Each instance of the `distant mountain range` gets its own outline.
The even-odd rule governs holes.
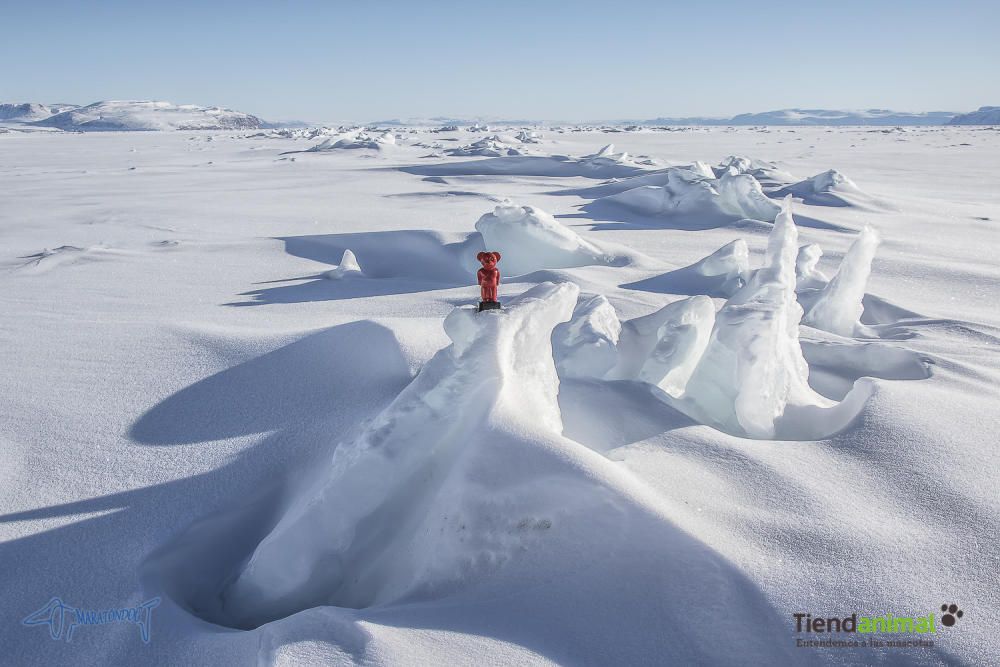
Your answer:
[[[68,105],[49,105],[36,103],[0,104],[0,121],[30,126],[54,128],[72,131],[139,131],[172,130],[238,130],[271,127],[268,123],[251,114],[218,107],[206,107],[194,105],[176,105],[169,102],[155,101],[112,101],[97,102],[86,106]]]
[[[996,125],[1000,124],[1000,106],[982,106],[977,111],[964,114],[958,115],[951,119],[950,124],[955,125]]]
[[[0,104],[0,123],[11,126],[52,128],[71,131],[209,130],[243,130],[307,125],[301,122],[269,123],[251,114],[224,108],[174,104],[160,101],[112,101],[97,102],[89,105],[25,103]],[[886,126],[1000,124],[1000,107],[985,106],[974,112],[964,113],[942,111],[920,112],[899,112],[882,109],[851,111],[815,109],[787,109],[756,113],[746,113],[726,118],[712,117],[663,117],[645,120],[602,121],[589,124],[655,126]],[[456,126],[488,122],[493,125],[582,125],[576,123],[519,119],[494,120],[435,117],[434,118],[381,120],[371,124],[381,126],[393,125]]]
[[[881,109],[851,111],[816,109],[784,109],[757,113],[746,113],[727,118],[692,117],[680,118],[657,118],[640,122],[645,125],[717,125],[734,126],[757,125],[788,126],[855,126],[942,125],[947,124],[959,114],[955,112],[938,111],[926,112],[899,112]]]

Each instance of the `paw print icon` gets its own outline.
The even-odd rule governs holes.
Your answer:
[[[963,618],[963,611],[955,604],[943,604],[940,609],[944,613],[941,619],[942,624],[948,627],[954,626],[956,624],[957,620]]]

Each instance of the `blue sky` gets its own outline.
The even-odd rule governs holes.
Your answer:
[[[105,99],[153,99],[226,106],[272,119],[357,120],[439,116],[583,120],[689,115],[721,116],[790,107],[962,111],[1000,102],[1000,8],[996,2],[715,1],[495,2],[210,2],[35,2],[0,0],[0,101],[89,102]]]

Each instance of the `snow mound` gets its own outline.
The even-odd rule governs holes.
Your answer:
[[[805,317],[805,323],[820,329],[846,337],[866,334],[867,328],[859,322],[864,308],[862,303],[873,259],[880,241],[877,231],[870,227],[865,227],[854,241],[842,260],[837,273],[822,290],[816,298]]]
[[[470,144],[446,150],[446,154],[454,156],[479,156],[494,157],[527,155],[532,153],[519,145],[516,140],[496,134],[479,139]]]
[[[705,294],[714,295],[718,294],[730,296],[745,285],[749,277],[749,251],[745,239],[736,239],[694,264],[681,270],[677,273],[690,274],[695,281],[700,282]]]
[[[665,178],[663,185],[643,185],[600,198],[599,201],[621,205],[645,215],[678,216],[694,216],[731,219],[748,218],[772,222],[780,208],[766,197],[756,179],[751,175],[725,172],[718,178],[707,178],[697,171],[687,168],[680,169],[672,168],[658,173],[657,179]]]
[[[485,575],[514,555],[524,540],[553,525],[544,515],[563,504],[553,484],[525,485],[526,468],[506,462],[498,466],[497,457],[515,447],[519,452],[562,433],[562,421],[557,400],[558,379],[552,358],[552,328],[571,317],[579,290],[574,284],[543,283],[508,303],[504,310],[478,314],[472,305],[454,309],[443,322],[451,344],[436,354],[405,389],[354,438],[337,446],[327,470],[310,489],[292,501],[270,533],[260,542],[224,594],[226,612],[248,626],[322,604],[359,608],[387,603],[416,595],[434,596]]]
[[[308,149],[307,152],[320,152],[344,149],[350,150],[355,149],[371,149],[380,150],[386,146],[395,145],[396,141],[395,135],[390,131],[378,133],[363,131],[344,137],[338,136],[330,137],[321,143]]]
[[[808,384],[808,369],[799,341],[798,329],[803,310],[796,300],[796,260],[798,253],[798,235],[791,213],[791,198],[787,196],[769,237],[765,264],[753,274],[748,284],[727,301],[718,313],[705,351],[685,387],[683,396],[674,405],[695,419],[729,433],[753,438],[808,439],[827,436],[844,428],[851,422],[863,406],[870,392],[870,385],[859,383],[840,405],[815,392]]]
[[[773,192],[776,197],[788,194],[801,198],[805,204],[827,206],[849,206],[861,204],[861,198],[868,198],[866,194],[851,180],[836,169],[831,169]]]
[[[559,377],[589,378],[601,378],[617,364],[617,346],[621,330],[621,324],[613,307],[603,295],[592,295],[579,301],[569,322],[557,326],[553,334],[553,352]]]
[[[161,101],[102,101],[83,107],[72,109],[32,123],[37,126],[54,127],[66,130],[97,131],[204,130],[234,130],[257,129],[264,127],[265,123],[258,117],[245,113],[217,107],[206,107],[194,105],[178,105]]]
[[[336,280],[354,277],[364,277],[364,274],[353,252],[349,249],[345,249],[342,257],[337,267],[328,271],[324,274],[327,278]]]
[[[558,222],[551,214],[531,206],[518,206],[506,201],[496,207],[493,212],[484,215],[475,223],[475,228],[482,236],[484,245],[487,249],[499,251],[504,257],[500,266],[505,275],[521,275],[543,269],[569,268],[597,264],[611,265],[617,263],[617,258]]]
[[[720,248],[706,257],[689,266],[621,286],[631,289],[660,293],[698,295],[707,295],[717,297],[729,297],[745,285],[749,278],[749,252],[746,242],[742,239],[736,239]]]

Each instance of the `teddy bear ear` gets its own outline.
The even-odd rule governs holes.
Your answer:
[[[476,257],[478,261],[482,261],[484,257],[485,257],[487,253],[483,251],[482,251],[478,253]]]
[[[495,259],[498,263],[501,259],[501,254],[498,252],[495,251],[492,253],[495,258]]]

